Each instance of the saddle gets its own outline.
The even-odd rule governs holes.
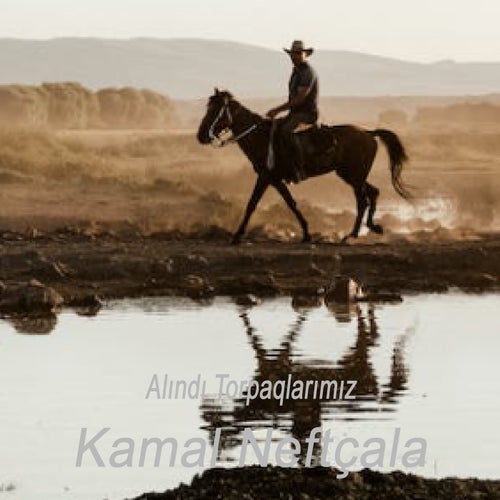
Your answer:
[[[272,153],[274,165],[280,169],[286,182],[295,182],[294,160],[292,155],[301,154],[303,164],[301,169],[304,176],[301,180],[315,176],[334,170],[336,153],[338,148],[338,141],[334,132],[334,128],[326,125],[309,124],[301,123],[294,130],[294,148],[285,138],[278,125],[274,133]],[[292,150],[299,147],[299,151]]]
[[[323,124],[319,125],[315,124],[306,124],[300,123],[295,129],[293,133],[296,134],[299,143],[302,148],[304,154],[312,160],[334,150],[337,141],[333,133],[333,128]]]

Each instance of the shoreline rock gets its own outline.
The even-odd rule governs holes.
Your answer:
[[[52,288],[45,285],[36,279],[32,279],[27,283],[20,283],[8,286],[4,285],[1,289],[0,296],[0,313],[18,314],[32,317],[37,316],[48,316],[53,315],[60,310],[64,302],[63,297],[56,291]]]

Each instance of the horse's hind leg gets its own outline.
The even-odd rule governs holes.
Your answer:
[[[354,188],[356,198],[357,208],[357,213],[354,225],[352,230],[350,234],[343,238],[344,243],[350,237],[357,238],[366,209],[368,205],[367,196],[365,188],[365,183],[360,187]]]
[[[369,207],[367,222],[367,227],[372,231],[378,234],[382,234],[383,230],[382,226],[378,224],[375,224],[373,220],[376,209],[376,205],[377,199],[379,195],[379,189],[372,185],[368,183],[365,184],[366,189],[366,193],[368,201]]]

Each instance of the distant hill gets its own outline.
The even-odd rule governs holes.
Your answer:
[[[0,83],[38,84],[50,81],[75,81],[93,89],[112,86],[127,86],[152,89],[178,99],[205,98],[215,85],[227,88],[240,97],[267,97],[284,95],[290,68],[290,62],[284,52],[231,42],[190,39],[141,39],[119,40],[83,38],[59,38],[45,41],[34,40],[0,39]],[[425,95],[454,95],[494,93],[500,91],[500,63],[456,63],[449,61],[423,64],[346,51],[318,51],[310,59],[320,75],[321,95],[328,96]]]

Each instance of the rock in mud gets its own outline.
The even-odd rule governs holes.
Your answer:
[[[42,316],[34,316],[16,315],[8,318],[7,321],[12,324],[18,333],[26,335],[47,335],[51,333],[57,324],[57,315],[53,313],[49,313]]]
[[[0,312],[7,313],[13,313],[31,315],[49,315],[58,312],[64,302],[64,298],[52,288],[44,285],[37,280],[34,279],[25,284],[19,284],[6,287],[0,297]]]
[[[96,294],[90,294],[80,297],[75,297],[71,299],[68,303],[68,305],[75,308],[77,313],[82,316],[94,316],[97,314],[104,304],[102,299]]]

